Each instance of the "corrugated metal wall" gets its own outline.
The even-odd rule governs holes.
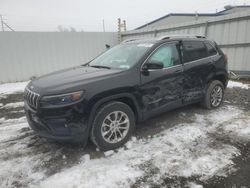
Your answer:
[[[122,34],[122,40],[125,40],[133,38],[139,38],[158,37],[166,35],[179,34],[187,34],[204,35],[208,38],[216,41],[221,47],[224,52],[228,55],[229,59],[229,69],[243,74],[247,73],[248,75],[250,72],[250,16],[250,12],[243,12],[241,13],[233,14],[212,18],[208,20],[201,20],[194,22],[190,22],[182,24],[170,25],[163,27],[161,27],[156,30],[139,30],[127,32]]]
[[[116,45],[118,41],[117,33],[113,33],[105,32],[107,33],[89,32],[0,32],[0,83],[13,82],[27,80],[34,76],[39,76],[54,71],[82,64],[90,60],[105,50],[105,44],[108,44],[112,46]]]

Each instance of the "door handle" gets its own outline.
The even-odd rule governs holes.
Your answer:
[[[181,70],[176,70],[175,73],[179,73],[183,71]]]
[[[173,72],[177,73],[182,72],[183,72],[183,69],[179,69]]]

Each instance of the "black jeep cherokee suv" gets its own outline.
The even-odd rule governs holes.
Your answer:
[[[122,146],[130,137],[135,127],[136,122],[143,121],[151,117],[177,107],[200,102],[206,109],[212,109],[220,106],[223,100],[224,92],[228,81],[227,58],[214,42],[203,37],[195,36],[197,37],[162,37],[161,39],[141,40],[133,40],[127,41],[107,51],[87,64],[49,74],[38,78],[30,82],[25,90],[25,107],[27,117],[30,127],[43,137],[59,140],[69,141],[86,142],[89,137],[101,150],[109,150]]]

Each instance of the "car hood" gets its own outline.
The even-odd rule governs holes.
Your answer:
[[[41,94],[51,94],[60,93],[71,92],[75,90],[77,90],[84,89],[84,85],[98,80],[103,79],[106,77],[109,77],[122,71],[123,70],[113,69],[102,69],[90,67],[78,66],[80,67],[76,67],[63,70],[48,74],[35,79],[31,82],[30,83],[28,87],[32,90]]]

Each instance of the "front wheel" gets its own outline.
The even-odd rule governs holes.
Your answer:
[[[209,83],[207,88],[204,100],[202,104],[205,108],[209,109],[213,109],[218,107],[222,104],[224,97],[224,88],[223,84],[219,81],[218,80],[214,80]]]
[[[96,146],[102,150],[107,151],[105,150],[110,150],[115,149],[125,144],[131,136],[133,132],[135,125],[135,120],[134,113],[129,106],[121,102],[111,102],[107,104],[106,104],[99,109],[95,117],[92,128],[91,135],[91,139]]]

